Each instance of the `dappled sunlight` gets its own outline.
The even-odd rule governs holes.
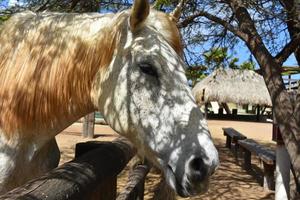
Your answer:
[[[120,41],[132,40],[131,44],[125,43],[118,44],[118,49],[116,55],[108,69],[109,75],[99,80],[101,86],[99,87],[100,94],[98,103],[100,111],[104,114],[105,119],[112,128],[132,141],[136,146],[140,154],[150,160],[159,167],[166,173],[167,168],[171,169],[176,176],[176,182],[172,185],[177,184],[185,187],[184,183],[188,181],[186,165],[194,158],[203,160],[206,172],[203,173],[211,173],[214,169],[218,162],[217,153],[211,141],[207,126],[202,114],[196,105],[187,84],[187,80],[184,74],[184,64],[180,57],[165,40],[163,35],[159,34],[153,28],[145,28],[133,34],[127,33],[122,34]],[[155,76],[144,73],[140,68],[140,65],[145,63],[151,70],[155,70]],[[190,188],[194,187],[193,183],[189,181]],[[202,184],[207,184],[204,180]],[[124,32],[128,30],[123,29]],[[117,84],[110,84],[113,82]]]
[[[115,15],[111,21],[103,15],[95,14],[88,14],[28,13],[13,16],[6,26],[7,30],[0,34],[13,33],[0,39],[6,45],[0,56],[4,58],[7,50],[10,60],[0,61],[0,72],[8,72],[0,74],[0,82],[4,86],[0,93],[7,101],[0,104],[0,124],[2,128],[4,121],[12,121],[17,122],[11,127],[3,127],[6,133],[12,133],[18,131],[33,140],[32,133],[37,138],[43,137],[43,141],[47,141],[79,118],[97,109],[101,112],[109,125],[120,134],[128,138],[137,148],[141,156],[148,159],[165,173],[167,182],[182,196],[188,196],[194,193],[203,192],[206,187],[208,178],[214,171],[218,164],[218,154],[211,140],[207,125],[191,94],[184,71],[185,65],[181,58],[181,49],[179,33],[169,15],[155,11],[151,11],[151,18],[160,19],[159,23],[153,23],[153,19],[147,19],[135,29],[128,24],[129,17],[134,17],[130,11],[125,11]],[[103,20],[103,24],[96,28],[90,28],[99,24]],[[63,155],[65,159],[69,158],[68,152]],[[21,17],[27,17],[23,22]]]

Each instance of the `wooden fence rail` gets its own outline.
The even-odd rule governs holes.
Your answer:
[[[118,195],[117,200],[143,200],[144,198],[144,189],[145,179],[150,169],[149,165],[137,165],[129,174],[129,179],[127,185],[123,191]]]
[[[0,196],[0,200],[14,200],[18,199],[33,200],[39,200],[43,199],[50,200],[91,200],[98,199],[107,200],[116,199],[116,178],[136,152],[133,147],[126,139],[118,139],[112,142],[82,143],[77,145],[76,152],[76,158],[72,161],[65,164],[53,170],[44,176],[29,182],[23,186],[19,187],[4,195]],[[149,170],[147,167],[139,167],[132,173],[142,174],[142,176],[138,176],[137,185],[139,185],[141,180],[143,181],[145,176]],[[135,188],[133,192],[137,191]],[[141,188],[140,186],[136,188]]]

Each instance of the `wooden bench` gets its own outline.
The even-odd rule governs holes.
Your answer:
[[[243,140],[247,138],[246,136],[240,133],[234,129],[232,128],[222,128],[224,132],[224,136],[226,136],[226,148],[227,146],[230,150],[232,146],[233,143],[234,145],[234,152],[235,156],[237,156],[238,146],[238,142],[239,140]]]
[[[251,155],[253,154],[257,156],[263,163],[263,171],[264,177],[263,184],[264,188],[266,188],[270,190],[274,190],[275,188],[275,182],[274,175],[276,160],[276,156],[275,152],[261,145],[254,140],[252,139],[247,139],[243,140],[239,140],[238,143],[244,153],[244,169],[248,170],[252,170],[251,163]]]

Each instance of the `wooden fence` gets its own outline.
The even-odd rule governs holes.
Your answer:
[[[11,191],[4,195],[0,196],[0,200],[14,200],[18,199],[35,200],[89,200],[111,200],[115,199],[120,200],[142,200],[144,192],[144,181],[149,169],[149,165],[139,165],[132,170],[130,174],[128,184],[117,198],[117,176],[123,169],[134,155],[136,150],[133,147],[127,140],[118,138],[112,142],[94,142],[80,143],[76,145],[75,159],[53,170],[47,174],[41,177],[31,181],[24,185]]]
[[[94,133],[95,117],[95,113],[93,113],[95,112],[91,113],[85,116],[83,121],[82,124],[82,135],[83,137],[94,138]]]
[[[106,125],[107,125],[106,121],[102,118],[96,118],[96,113],[94,112],[92,113],[91,113],[78,120],[78,122],[82,122],[82,136],[85,137],[90,138],[94,138],[94,130],[95,124]]]

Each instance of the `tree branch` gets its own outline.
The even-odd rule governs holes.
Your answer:
[[[40,12],[46,10],[47,7],[50,2],[50,0],[48,0],[36,10],[36,12]]]
[[[182,21],[177,24],[178,27],[181,28],[187,27],[190,23],[193,23],[196,18],[200,17],[204,17],[211,21],[212,21],[221,25],[226,29],[228,30],[239,37],[243,40],[246,40],[247,36],[246,34],[245,34],[241,31],[237,29],[228,22],[220,18],[210,14],[204,11],[199,11],[194,14],[187,17]]]
[[[292,39],[279,53],[275,56],[276,62],[280,64],[281,65],[282,65],[284,61],[285,62],[292,53],[294,53],[295,50],[299,47],[300,41],[300,34],[296,35],[298,36],[292,38]]]

